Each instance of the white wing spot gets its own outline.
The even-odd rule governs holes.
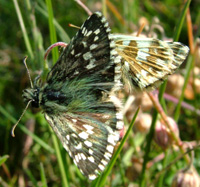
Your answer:
[[[92,143],[91,142],[86,140],[85,142],[84,140],[84,144],[88,146],[88,147],[92,147]]]
[[[98,11],[99,12],[96,12],[94,13],[100,17],[102,16],[102,13]]]
[[[94,180],[96,177],[96,175],[92,174],[90,175],[88,175],[88,176],[90,180]]]
[[[138,51],[136,59],[137,58],[147,60],[147,57],[151,55],[147,53],[142,51]]]
[[[116,144],[114,140],[113,135],[109,135],[107,139],[107,141],[113,145],[115,145]]]
[[[79,161],[79,159],[78,155],[75,155],[75,159],[78,164]]]
[[[111,48],[115,47],[115,42],[113,41],[110,42],[110,46]]]
[[[77,57],[78,57],[82,54],[80,53],[79,53],[74,56]]]
[[[98,167],[103,171],[105,167],[101,164],[99,164]]]
[[[101,163],[102,163],[106,166],[108,162],[103,159],[102,158]]]
[[[92,31],[89,31],[86,36],[87,36],[91,35]]]
[[[100,33],[100,29],[97,29],[97,30],[93,32],[97,35]]]
[[[93,156],[89,156],[91,157],[88,157],[88,161],[89,160],[94,163],[95,161]]]
[[[62,146],[67,150],[65,151],[69,152],[69,149],[67,145],[65,144]]]
[[[82,158],[80,152],[78,155],[80,161]]]
[[[118,121],[116,125],[116,128],[120,130],[123,129],[124,125],[123,121]]]
[[[82,42],[83,46],[86,47],[87,47],[87,43],[86,42]]]
[[[119,113],[116,113],[116,118],[119,120],[123,120],[123,114],[121,112],[117,112]]]
[[[80,137],[85,140],[87,139],[89,135],[85,132],[84,131],[80,133],[79,132],[79,137]]]
[[[95,65],[94,63],[96,61],[93,59],[91,59],[90,62],[86,67],[87,69],[91,69],[96,66]]]
[[[94,127],[90,125],[85,124],[85,125],[82,126],[87,130],[91,130],[95,128]]]
[[[103,23],[106,22],[106,18],[104,16],[101,20]]]
[[[75,159],[73,159],[73,160],[75,164],[76,166],[77,164],[77,163]]]
[[[86,29],[85,26],[82,30],[82,33],[83,35]]]
[[[130,69],[130,67],[128,62],[126,60],[124,64],[125,66],[125,68],[128,72]]]
[[[124,40],[122,44],[125,46],[129,46],[129,45],[131,41],[132,40]]]
[[[104,156],[107,160],[111,160],[109,159],[113,156],[109,153],[107,151],[104,155]]]
[[[104,25],[104,27],[108,27],[108,23],[107,21]]]
[[[82,149],[82,143],[80,142],[77,146],[73,147],[76,149]]]
[[[99,46],[97,44],[93,44],[90,46],[90,50],[92,50],[96,48],[97,47]]]
[[[147,76],[148,72],[142,69],[141,72],[141,73],[143,76]]]
[[[70,136],[68,135],[66,136],[67,140],[70,140]]]
[[[99,38],[97,35],[94,39],[94,41],[97,41]]]
[[[105,148],[111,153],[113,153],[114,147],[110,145],[109,145]]]
[[[88,52],[84,54],[83,55],[84,60],[88,60],[92,58],[92,56],[91,52]]]
[[[91,134],[95,133],[91,130],[95,127],[93,127],[89,125],[83,125],[87,131],[86,132],[90,134]]]
[[[81,152],[81,156],[83,160],[86,160],[86,156],[82,153]]]
[[[117,55],[118,54],[116,50],[112,50],[111,53],[111,55]]]
[[[117,56],[115,59],[115,63],[117,63],[117,64],[121,62],[121,56]],[[121,66],[116,66],[119,67],[121,68]]]
[[[92,155],[93,154],[93,150],[91,149],[89,149],[89,154]]]
[[[108,28],[107,27],[106,32],[110,32],[111,30],[112,29]]]
[[[77,135],[74,133],[70,135],[74,137],[77,138]]]
[[[116,83],[117,82],[119,82],[117,81],[121,79],[121,74],[116,74],[114,78]]]
[[[74,48],[71,52],[72,55],[74,55]]]
[[[76,123],[77,121],[77,119],[72,119],[72,121]]]
[[[80,74],[78,73],[80,72],[76,70],[74,73],[74,75]],[[78,120],[74,121],[73,120],[71,121],[76,122]]]

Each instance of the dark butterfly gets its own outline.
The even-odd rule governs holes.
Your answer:
[[[40,79],[36,80],[33,88],[24,90],[23,95],[25,102],[31,102],[34,107],[41,107],[47,120],[69,154],[82,173],[90,179],[95,179],[100,172],[103,171],[111,158],[114,148],[120,137],[119,131],[123,128],[123,116],[120,107],[116,103],[115,91],[121,87],[119,67],[116,65],[115,60],[116,51],[114,50],[115,44],[110,38],[110,29],[108,23],[101,13],[96,12],[87,19],[70,43],[64,50],[56,63],[48,74],[45,84],[40,84]]]

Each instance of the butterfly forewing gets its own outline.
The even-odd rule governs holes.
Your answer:
[[[97,73],[102,69],[106,69],[112,66],[114,61],[111,61],[112,55],[111,53],[115,53],[110,49],[114,47],[110,44],[115,44],[109,39],[110,29],[108,23],[104,17],[98,12],[89,17],[85,22],[77,33],[75,37],[71,40],[70,44],[67,46],[57,62],[49,74],[48,79],[49,84],[54,80],[59,80],[72,79],[77,76],[81,77],[85,76],[87,78],[88,74]],[[112,76],[113,78],[113,71]]]
[[[165,42],[157,39],[149,38],[143,38],[135,37],[127,35],[119,35],[115,34],[117,35],[112,35],[112,37],[115,41],[116,45],[116,49],[121,59],[122,67],[121,72],[122,70],[122,75],[125,83],[129,84],[130,88],[134,90],[139,90],[150,89],[154,88],[160,84],[169,74],[171,74],[180,66],[187,56],[189,49],[188,47],[178,42]]]

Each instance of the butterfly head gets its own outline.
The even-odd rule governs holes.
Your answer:
[[[29,89],[25,89],[23,92],[23,96],[22,94],[24,101],[25,103],[26,101],[26,103],[30,101],[33,101],[31,102],[33,107],[38,108],[39,106],[39,88],[27,88]]]

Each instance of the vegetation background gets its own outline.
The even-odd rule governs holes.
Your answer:
[[[58,49],[53,50],[48,59],[48,64],[44,61],[44,52],[53,42],[60,41],[68,43],[78,30],[68,26],[68,22],[80,27],[88,16],[84,9],[77,2],[70,0],[45,1],[15,0],[11,1],[0,0],[0,83],[0,186],[124,186],[143,186],[147,185],[160,186],[170,186],[173,178],[179,170],[184,168],[191,164],[195,167],[197,172],[200,173],[200,151],[198,144],[200,137],[200,119],[199,115],[200,101],[199,83],[200,79],[200,64],[199,60],[200,50],[197,38],[200,34],[200,0],[187,1],[191,12],[183,11],[186,1],[180,0],[175,1],[171,0],[158,1],[140,0],[107,0],[98,1],[90,0],[82,2],[93,12],[102,10],[109,22],[113,33],[119,33],[130,34],[138,31],[142,22],[146,24],[142,33],[147,36],[152,36],[164,40],[168,39],[182,42],[190,47],[190,55],[179,71],[179,75],[184,79],[181,87],[175,84],[173,88],[178,90],[181,94],[177,96],[178,101],[185,101],[182,106],[176,104],[176,98],[170,101],[167,94],[160,98],[161,103],[166,113],[174,119],[178,124],[181,140],[188,142],[196,149],[188,154],[191,162],[184,158],[179,146],[164,149],[153,141],[152,129],[146,134],[131,130],[120,154],[116,156],[117,160],[112,169],[111,173],[106,171],[103,176],[90,183],[79,171],[50,129],[41,112],[29,107],[15,131],[16,138],[11,137],[11,130],[13,125],[19,118],[25,107],[21,95],[23,89],[31,86],[23,62],[23,57],[28,56],[27,63],[32,78],[36,76],[49,65],[50,68],[58,56]],[[126,130],[137,108],[135,102],[135,108],[129,109],[126,115]],[[155,119],[157,114],[152,106],[147,112]],[[125,93],[125,100],[131,97]],[[181,29],[180,36],[176,30]],[[50,25],[52,20],[55,25]],[[57,39],[54,33],[54,27],[56,33]],[[162,85],[161,91],[165,90]]]

